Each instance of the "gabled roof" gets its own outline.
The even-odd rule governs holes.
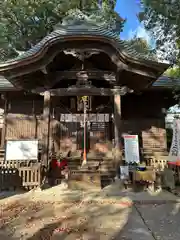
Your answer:
[[[0,71],[5,70],[12,67],[29,60],[30,59],[40,55],[47,48],[54,43],[59,42],[63,42],[71,39],[75,37],[83,38],[87,39],[96,38],[100,41],[104,39],[108,40],[119,52],[123,57],[129,61],[137,62],[143,65],[148,65],[152,67],[159,68],[161,72],[165,71],[169,65],[167,64],[157,62],[152,58],[141,53],[139,53],[128,44],[127,42],[120,40],[119,35],[109,29],[89,23],[85,21],[81,21],[81,24],[77,25],[61,25],[55,30],[44,38],[37,44],[27,51],[21,54],[16,58],[0,64]]]

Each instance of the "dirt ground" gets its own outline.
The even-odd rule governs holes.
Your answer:
[[[96,192],[85,192],[78,190],[79,191],[62,190],[60,186],[59,186],[42,191],[38,190],[5,198],[1,197],[0,204],[1,209],[0,224],[0,239],[7,240],[21,239],[22,240],[74,240],[78,239],[87,240],[99,239],[108,240],[112,239],[119,234],[127,222],[131,210],[131,201],[127,199],[113,200]]]

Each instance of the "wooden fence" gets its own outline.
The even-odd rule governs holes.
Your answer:
[[[30,163],[19,161],[9,161],[3,162],[5,161],[0,161],[0,190],[6,190],[22,188],[29,189],[40,186],[41,182],[41,167],[40,163]]]

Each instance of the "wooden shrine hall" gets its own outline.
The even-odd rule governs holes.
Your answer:
[[[5,149],[6,141],[10,140],[37,139],[39,146],[39,163],[48,166],[50,153],[54,152],[54,154],[71,150],[72,155],[81,155],[83,148],[83,139],[84,135],[83,128],[84,111],[81,96],[87,96],[87,129],[86,133],[87,161],[91,158],[91,154],[97,155],[107,151],[112,152],[112,148],[118,149],[123,147],[123,141],[122,137],[124,133],[139,135],[140,148],[144,150],[158,149],[166,152],[166,136],[164,114],[164,110],[173,104],[172,91],[162,85],[162,75],[169,65],[157,62],[148,56],[144,56],[136,51],[114,33],[109,30],[81,20],[78,25],[71,22],[62,24],[28,51],[21,54],[15,59],[0,64],[0,90],[1,98],[0,103],[2,111],[1,118],[1,148]]]

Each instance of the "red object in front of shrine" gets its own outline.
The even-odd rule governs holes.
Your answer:
[[[52,168],[56,168],[57,167],[61,169],[65,167],[67,167],[67,161],[68,160],[64,159],[61,161],[60,162],[56,159],[52,159]]]
[[[169,160],[168,164],[171,165],[180,166],[180,161],[176,161],[170,162]]]

